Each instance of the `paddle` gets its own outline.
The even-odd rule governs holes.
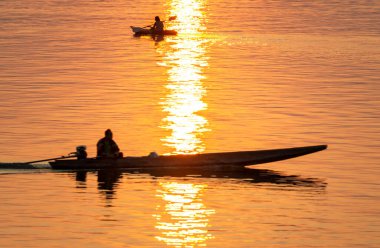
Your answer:
[[[176,20],[177,18],[177,16],[171,16],[171,18],[170,16],[168,20],[164,20],[163,22]],[[153,25],[150,25],[142,27],[143,28],[150,27]]]
[[[64,156],[52,158],[39,160],[27,162],[24,163],[26,164],[30,164],[40,162],[44,162],[54,160],[61,159],[70,158],[77,157],[76,153],[74,156],[74,153],[69,154],[68,156]]]
[[[168,21],[172,21],[177,19],[177,16],[173,16],[169,17]]]

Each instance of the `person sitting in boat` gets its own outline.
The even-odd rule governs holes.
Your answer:
[[[122,158],[123,154],[116,143],[113,139],[113,134],[111,130],[107,129],[105,132],[105,137],[104,137],[98,141],[97,146],[97,157],[100,158]]]
[[[155,33],[163,33],[164,29],[164,25],[163,21],[160,20],[159,16],[156,16],[155,19],[155,23],[153,25],[151,30]]]

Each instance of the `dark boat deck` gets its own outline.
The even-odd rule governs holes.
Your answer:
[[[313,146],[292,148],[254,151],[224,152],[226,153],[210,153],[190,155],[181,155],[165,156],[151,157],[147,156],[141,157],[127,157],[119,159],[102,159],[92,158],[84,160],[65,159],[59,160],[61,159],[49,163],[53,169],[94,169],[117,168],[159,168],[168,167],[181,168],[190,167],[194,168],[215,167],[241,167],[258,164],[279,161],[297,157],[327,149],[327,145],[320,145],[318,146]]]

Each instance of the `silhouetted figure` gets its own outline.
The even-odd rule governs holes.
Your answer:
[[[78,183],[79,182],[85,183],[87,179],[87,171],[77,171],[75,174],[75,179]]]
[[[155,18],[155,22],[152,27],[152,31],[155,33],[163,33],[164,29],[164,25],[163,21],[160,20],[159,16],[156,16]]]
[[[111,130],[107,129],[105,132],[105,137],[104,137],[98,141],[97,146],[97,157],[102,158],[119,158],[123,157],[123,155],[120,151],[119,147],[113,139],[113,135]]]
[[[122,172],[117,170],[100,170],[97,172],[98,180],[98,185],[99,193],[104,194],[106,198],[106,199],[111,200],[114,198],[114,194],[116,193],[116,188],[119,183],[119,181],[122,177]],[[113,206],[111,201],[108,201],[106,206],[109,207]]]

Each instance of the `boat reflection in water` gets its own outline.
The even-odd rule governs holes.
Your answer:
[[[123,176],[123,171],[119,170],[111,169],[109,170],[89,171],[83,170],[75,172],[75,179],[77,183],[77,188],[85,188],[87,187],[86,183],[88,174],[96,174],[97,178],[98,188],[99,192],[105,196],[105,198],[110,200],[114,198],[114,194],[116,193],[116,188]]]
[[[157,210],[158,214],[154,215],[157,221],[156,228],[162,233],[155,238],[166,243],[166,245],[176,247],[194,247],[205,246],[208,239],[214,238],[213,234],[209,232],[210,225],[209,220],[216,211],[209,208],[203,203],[203,193],[208,187],[204,184],[183,182],[183,180],[172,180],[177,177],[189,179],[204,178],[224,178],[220,180],[238,179],[239,183],[243,182],[259,184],[266,183],[277,184],[285,186],[291,186],[290,190],[294,190],[294,186],[305,189],[311,189],[315,192],[319,192],[325,188],[325,183],[319,179],[303,178],[294,175],[288,176],[268,170],[260,169],[242,169],[226,171],[224,170],[207,170],[197,171],[198,175],[188,176],[192,171],[170,169],[157,169],[144,172],[156,177],[172,177],[171,182],[160,183],[160,187],[157,191],[157,195],[162,201],[162,205],[157,205]],[[282,191],[287,188],[281,187]]]
[[[145,173],[158,178],[162,177],[181,178],[213,178],[223,180],[234,180],[239,183],[244,182],[244,183],[261,184],[274,184],[280,186],[284,189],[283,185],[290,188],[293,187],[304,187],[314,191],[322,190],[327,186],[323,179],[315,178],[305,178],[298,175],[288,175],[268,169],[256,169],[244,168],[218,169],[212,168],[199,170],[197,169],[186,169],[180,170],[173,168],[164,168],[160,169],[154,169],[134,171],[140,173]]]
[[[239,183],[243,182],[246,183],[258,184],[262,183],[269,184],[273,184],[281,186],[298,187],[305,187],[311,189],[309,190],[317,191],[325,188],[326,184],[322,179],[314,178],[306,178],[296,175],[289,175],[271,170],[265,169],[253,169],[249,168],[229,169],[218,169],[212,168],[199,170],[201,169],[182,168],[179,170],[175,168],[154,168],[136,169],[131,170],[125,169],[114,169],[94,171],[78,171],[72,174],[78,184],[77,185],[78,188],[86,188],[86,184],[88,174],[97,176],[98,188],[101,191],[109,195],[115,194],[116,186],[120,183],[120,179],[124,177],[128,178],[128,175],[136,175],[140,174],[143,176],[149,175],[153,178],[184,178],[188,179],[195,178],[213,178],[222,180],[235,180]]]
[[[139,173],[145,181],[149,174],[152,180],[160,179],[156,195],[160,200],[161,203],[156,206],[156,213],[152,214],[156,221],[155,228],[160,232],[155,238],[169,246],[178,247],[191,247],[206,246],[207,240],[214,238],[214,234],[209,232],[210,222],[210,218],[217,213],[203,202],[203,195],[207,193],[207,186],[204,179],[199,183],[198,178],[208,178],[215,180],[218,179],[218,184],[231,183],[258,185],[274,185],[274,190],[278,189],[283,190],[298,190],[307,191],[313,194],[318,194],[325,191],[326,184],[323,180],[312,178],[304,178],[294,175],[289,175],[265,169],[249,169],[245,168],[237,169],[219,169],[211,168],[202,170],[189,168],[180,170],[173,168],[157,168],[153,169],[140,169],[142,170],[115,169],[95,171],[81,171],[75,172],[72,176],[77,182],[77,188],[86,188],[86,180],[91,176],[97,176],[99,194],[105,197],[106,201],[106,207],[113,207],[112,201],[116,199],[115,193],[123,178],[127,180],[130,178],[134,180],[138,179]]]
[[[157,190],[157,195],[162,201],[162,205],[157,205],[158,214],[155,215],[157,222],[156,228],[162,233],[155,237],[169,246],[182,247],[191,247],[200,246],[205,243],[205,241],[213,237],[208,231],[209,223],[209,216],[215,213],[215,211],[206,207],[201,199],[206,185],[200,184],[169,182],[160,183],[160,189]]]
[[[167,28],[177,30],[180,35],[175,37],[165,37],[165,41],[157,43],[157,52],[162,55],[162,60],[158,64],[167,68],[168,77],[168,81],[166,85],[166,93],[161,103],[163,110],[166,114],[161,127],[170,133],[162,139],[164,145],[170,148],[168,154],[191,154],[203,152],[205,149],[205,145],[202,139],[203,132],[209,131],[207,119],[199,113],[207,109],[207,105],[203,98],[206,92],[202,82],[204,67],[208,66],[206,55],[207,41],[201,38],[202,33],[205,29],[204,23],[205,19],[204,14],[202,10],[205,4],[203,0],[191,0],[185,1],[173,0],[168,2],[169,16],[177,16],[176,21],[167,23]]]

